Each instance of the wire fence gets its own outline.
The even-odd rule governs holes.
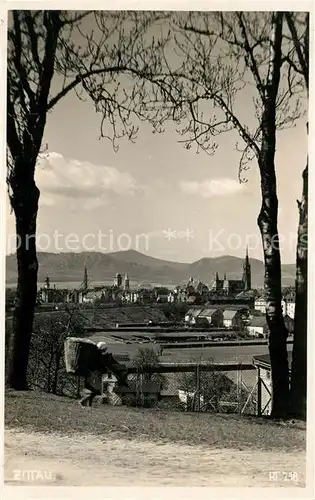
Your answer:
[[[175,409],[182,411],[233,413],[258,415],[259,411],[259,387],[256,368],[252,365],[201,363],[160,363],[158,367],[152,367],[134,371],[128,375],[129,392],[128,397],[128,403],[134,405]]]

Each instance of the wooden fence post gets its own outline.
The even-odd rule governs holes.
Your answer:
[[[260,416],[261,416],[262,408],[262,390],[261,377],[260,368],[257,368],[257,407],[258,405],[257,411],[257,415]]]
[[[141,406],[144,406],[144,402],[145,398],[144,399],[143,385],[144,375],[142,372],[140,375],[140,386],[141,402]]]
[[[196,409],[199,413],[200,411],[200,365],[197,365],[196,368]]]

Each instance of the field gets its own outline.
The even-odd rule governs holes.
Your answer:
[[[268,345],[246,346],[227,346],[218,344],[214,347],[173,349],[163,349],[163,353],[159,358],[161,362],[178,362],[199,361],[203,360],[215,363],[236,363],[251,364],[254,356],[268,354]],[[95,334],[88,338],[96,342],[103,341],[107,342],[107,348],[115,357],[115,354],[125,354],[129,355],[130,359],[134,358],[137,354],[140,348],[144,349],[149,348],[159,351],[158,345],[153,343],[134,343],[128,344],[120,342],[112,343],[110,336],[102,334]],[[257,373],[255,368],[252,370],[241,371],[241,379],[249,389],[253,388],[257,380]],[[231,379],[235,384],[237,379],[237,371],[231,371],[224,374]],[[172,376],[168,375],[167,377],[175,388]],[[292,351],[292,345],[288,344],[288,351]]]
[[[82,324],[86,326],[109,328],[115,328],[116,323],[134,322],[133,323],[139,322],[158,321],[166,321],[166,318],[160,306],[153,307],[150,305],[140,305],[136,306],[108,307],[101,309],[89,307],[84,307],[76,308],[76,315],[82,320]],[[52,317],[56,319],[63,314],[64,305],[63,303],[59,310],[50,310],[48,311],[44,309],[45,305],[38,309],[35,313],[35,322],[40,320],[40,318],[48,318]],[[9,322],[12,318],[12,312],[7,315],[7,321]]]
[[[163,411],[113,407],[83,409],[74,401],[41,393],[21,393],[7,392],[5,407],[5,481],[9,484],[14,484],[13,469],[32,469],[52,471],[54,484],[61,485],[109,486],[113,485],[232,486],[305,486],[305,424],[298,422],[277,423],[261,418],[242,417],[234,415],[175,413]],[[281,480],[270,482],[269,471],[278,471],[282,474],[289,470],[295,472],[294,480],[288,482]],[[50,479],[45,484],[52,484]]]
[[[161,361],[186,361],[196,359],[213,360],[213,362],[228,362],[251,363],[254,356],[268,353],[268,345],[230,346],[219,344],[212,347],[194,348],[170,349],[164,348],[162,356],[160,357]],[[113,342],[108,332],[92,334],[89,338],[95,342],[104,341],[108,344],[108,349],[114,354],[129,353],[131,358],[140,347],[144,348],[157,347],[157,344],[151,343],[133,343],[127,344],[123,342]],[[292,350],[292,344],[288,344],[288,351]]]

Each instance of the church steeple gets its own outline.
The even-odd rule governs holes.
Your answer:
[[[124,287],[126,291],[129,291],[130,287],[130,282],[128,274],[126,272],[124,282]]]
[[[48,276],[47,276],[45,280],[45,283],[46,289],[50,289],[50,280]]]
[[[88,289],[88,275],[87,268],[85,265],[84,272],[83,288],[86,292]]]
[[[249,260],[248,250],[248,246],[246,246],[246,254],[244,263],[243,268],[243,277],[244,285],[245,290],[251,290],[251,266]]]

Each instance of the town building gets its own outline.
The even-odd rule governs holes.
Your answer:
[[[262,314],[262,315],[252,317],[249,324],[246,326],[246,330],[249,336],[256,338],[265,338],[268,336],[269,330],[266,319],[266,316]]]
[[[49,277],[46,277],[44,287],[40,289],[38,294],[39,302],[42,303],[48,304],[48,303],[52,304],[53,303],[63,303],[67,301],[68,290],[66,289],[58,289],[55,285],[51,286]]]
[[[126,272],[124,280],[124,287],[125,291],[129,291],[130,289],[130,282],[128,274]]]
[[[251,267],[248,254],[248,248],[246,248],[246,253],[245,260],[243,266],[243,274],[241,280],[228,280],[225,273],[223,280],[219,278],[218,272],[216,272],[215,278],[214,282],[210,285],[210,292],[221,293],[227,295],[235,295],[243,291],[251,290]]]
[[[206,308],[201,311],[198,317],[200,319],[205,319],[207,323],[207,326],[220,327],[224,326],[223,325],[223,321],[224,315],[222,310],[213,308],[212,309],[208,308]]]
[[[229,309],[227,309],[223,311],[223,326],[227,328],[233,328],[241,330],[243,327],[243,319],[241,311],[237,310]]]
[[[248,320],[249,311],[248,308],[228,306],[222,307],[221,305],[216,307],[193,307],[188,310],[185,316],[185,323],[190,326],[197,326],[205,328],[211,327],[216,328],[225,328],[239,330],[243,331]]]
[[[258,297],[257,297],[254,302],[254,309],[262,313],[266,313],[266,304],[267,306],[266,299],[262,296]]]
[[[137,290],[134,290],[130,291],[125,291],[125,292],[122,297],[122,302],[129,304],[134,304],[139,302],[140,300],[140,295],[138,291]]]
[[[103,292],[101,290],[95,291],[97,290],[91,290],[84,293],[82,295],[82,303],[94,303],[97,299],[101,300],[104,296]]]
[[[163,303],[169,302],[168,301],[169,293],[170,293],[168,289],[164,287],[155,287],[154,290],[154,295],[156,302]]]
[[[195,326],[197,323],[197,319],[199,315],[202,311],[202,308],[193,308],[189,309],[185,316],[185,323],[189,325],[190,326]]]
[[[282,312],[283,316],[287,315],[293,319],[294,319],[295,311],[295,300],[290,297],[286,297],[282,299],[281,304]],[[257,298],[256,298],[254,303],[254,307],[256,311],[260,311],[262,313],[266,313],[267,302],[265,298],[263,297],[259,297]]]
[[[284,317],[286,315],[287,315],[292,319],[294,319],[295,313],[295,300],[289,297],[282,299],[282,309]]]
[[[119,273],[117,273],[114,279],[114,286],[118,287],[119,288],[121,287],[123,282],[123,278],[121,274]]]
[[[199,301],[197,296],[195,295],[191,295],[187,297],[186,298],[185,303],[188,305],[193,305],[193,304],[197,305],[199,304],[200,306],[200,301]]]

